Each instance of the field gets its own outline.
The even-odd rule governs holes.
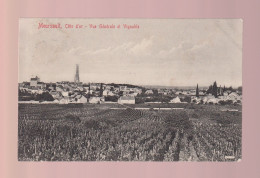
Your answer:
[[[89,104],[83,105],[77,104],[73,105],[37,104],[19,104],[18,133],[18,160],[21,161],[128,161],[237,161],[241,159],[242,119],[241,106],[198,105],[188,104],[145,104],[124,106],[116,104]],[[183,108],[181,109],[166,110],[140,109],[141,108],[161,108]],[[238,111],[224,111],[228,109],[235,109]]]

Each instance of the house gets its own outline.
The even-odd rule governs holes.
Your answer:
[[[50,94],[50,96],[51,94],[54,99],[58,99],[62,97],[61,93],[56,91],[51,91]]]
[[[151,90],[146,90],[145,94],[153,94],[153,91]]]
[[[112,87],[109,85],[104,85],[105,90],[111,90]]]
[[[90,89],[95,90],[100,89],[101,84],[99,83],[90,83]]]
[[[203,101],[204,104],[208,103],[208,100],[216,98],[214,96],[210,95],[207,96],[203,97],[202,101]]]
[[[31,92],[33,94],[37,94],[38,92],[38,90],[36,89],[32,89]]]
[[[94,91],[92,90],[86,90],[85,94],[93,94]]]
[[[107,95],[110,96],[114,96],[115,94],[111,91],[109,91]]]
[[[242,98],[235,92],[233,92],[228,95],[231,99],[232,100],[240,100]]]
[[[67,92],[63,91],[62,93],[61,91],[62,96],[66,97],[69,96],[69,92]]]
[[[105,89],[102,94],[104,96],[108,96],[109,90]]]
[[[59,101],[60,100],[56,99],[52,102],[55,103],[59,103]]]
[[[36,87],[38,83],[39,81],[40,83],[40,78],[36,76],[36,77],[30,79],[30,86],[32,87]]]
[[[134,92],[134,88],[130,88],[128,89],[130,92]]]
[[[21,83],[22,84],[18,86],[21,88],[29,88],[30,86],[30,82],[25,82]]]
[[[117,94],[120,90],[120,88],[119,87],[115,87],[114,90]]]
[[[68,104],[69,102],[69,97],[63,97],[60,101],[59,99],[59,104]]]
[[[85,92],[89,90],[89,87],[88,86],[84,86],[83,88],[83,92],[84,90]]]
[[[40,94],[42,94],[44,91],[42,89],[38,89],[37,93]]]
[[[141,94],[142,94],[142,89],[138,88],[134,88],[134,93]]]
[[[207,103],[217,104],[219,101],[219,99],[217,98],[211,98],[207,100]]]
[[[81,91],[85,90],[84,89],[83,87],[79,86],[74,90]]]
[[[64,87],[61,85],[57,86],[56,87],[56,91],[63,92],[64,91]]]
[[[131,92],[127,91],[123,91],[123,94],[124,96],[129,94]]]
[[[192,90],[188,92],[188,95],[196,95],[196,91],[194,90]]]
[[[42,88],[46,88],[46,84],[43,82],[38,82],[37,84],[37,88],[44,89]]]
[[[206,94],[202,91],[199,91],[199,95],[201,96]]]
[[[89,99],[89,103],[96,104],[101,103],[101,98],[99,97],[90,97]]]
[[[137,96],[139,94],[135,92],[128,94],[132,96]]]
[[[135,97],[133,96],[122,96],[118,99],[118,103],[121,104],[135,104]]]
[[[114,96],[115,95],[112,91],[106,90],[103,91],[103,96]]]
[[[64,91],[73,91],[73,87],[69,86],[64,86],[63,92]]]
[[[201,103],[202,99],[200,97],[192,96],[191,99],[192,102],[197,104]]]
[[[127,86],[120,86],[120,91],[126,91],[127,90]]]
[[[187,91],[183,91],[182,94],[184,95],[188,95],[190,93]]]
[[[158,89],[158,94],[163,94],[164,92],[164,90],[162,89]]]
[[[177,97],[172,99],[170,102],[171,103],[181,103],[181,101],[179,97],[177,95]]]
[[[230,100],[234,102],[232,103],[239,101],[243,100],[242,99],[242,97],[235,92],[233,92],[228,95],[223,94],[225,95],[223,96],[219,96],[219,99],[223,101],[227,101]]]
[[[56,90],[56,83],[47,83],[46,86],[47,89],[52,90]]]
[[[169,90],[165,89],[159,89],[158,92],[158,94],[165,95],[167,95],[171,93]]]
[[[87,103],[88,101],[88,100],[85,96],[81,95],[77,95],[75,98],[75,101],[78,103]]]
[[[182,95],[183,93],[183,91],[176,91],[175,94],[178,95]]]

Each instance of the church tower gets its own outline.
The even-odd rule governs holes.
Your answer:
[[[80,82],[79,73],[79,66],[80,65],[76,64],[76,72],[74,80],[75,83],[79,83]]]

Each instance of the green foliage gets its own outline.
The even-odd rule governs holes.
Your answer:
[[[214,86],[210,85],[206,93],[208,94],[212,94],[213,88],[213,87]]]
[[[212,84],[214,85],[210,85],[206,93],[209,94],[211,94],[217,98],[218,94],[218,89],[216,81]]]
[[[36,101],[54,101],[54,97],[53,99],[52,95],[49,94],[49,92],[44,92],[41,94],[37,94],[35,98]]]
[[[18,96],[18,100],[21,101],[30,101],[35,99],[35,96],[32,94],[26,91],[24,91],[22,92],[19,88]]]
[[[103,84],[101,83],[99,96],[102,97],[103,95]]]
[[[242,93],[242,86],[238,87],[238,89],[237,90]]]
[[[105,101],[117,102],[118,101],[118,97],[116,96],[106,96],[105,99]]]
[[[156,89],[151,90],[153,91],[153,95],[158,96],[158,90]]]
[[[145,98],[143,97],[136,97],[135,100],[136,104],[140,104],[145,103]]]
[[[185,102],[190,103],[191,101],[191,97],[189,96],[184,96],[186,97],[182,97],[180,98],[181,102]]]
[[[216,81],[215,81],[212,88],[212,95],[216,97],[217,99],[217,90],[218,90]]]

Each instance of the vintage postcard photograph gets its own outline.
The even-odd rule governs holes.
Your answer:
[[[88,18],[19,18],[19,56],[18,89],[18,161],[142,161],[171,162],[186,161],[197,162],[201,161],[214,162],[237,162],[242,160],[242,39],[243,20],[239,19],[112,19],[102,18],[98,19]]]

